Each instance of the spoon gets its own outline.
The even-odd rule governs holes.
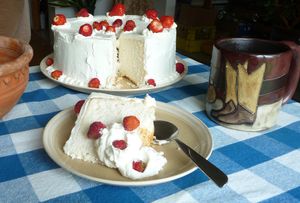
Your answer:
[[[187,156],[199,167],[201,171],[209,177],[217,186],[221,187],[225,184],[227,183],[228,179],[227,175],[214,165],[191,148],[178,139],[177,138],[179,131],[177,127],[172,123],[167,121],[160,120],[156,120],[155,122],[154,120],[155,134],[156,140],[161,141],[168,141],[175,140],[178,145]]]

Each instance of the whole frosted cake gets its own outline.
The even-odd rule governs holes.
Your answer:
[[[63,15],[57,14],[54,18],[52,24],[52,29],[54,33],[54,54],[53,58],[47,58],[48,72],[52,77],[66,83],[84,87],[99,88],[118,88],[118,81],[122,78],[126,78],[133,86],[138,88],[149,85],[156,86],[169,82],[177,78],[184,71],[176,69],[176,27],[177,27],[172,16],[162,16],[159,18],[156,10],[147,10],[143,16],[131,15],[125,15],[125,7],[121,4],[116,4],[106,16],[93,16],[84,9],[80,10],[75,18],[70,18],[66,19]]]
[[[119,97],[97,93],[93,93],[84,101],[80,101],[76,104],[74,109],[78,116],[69,138],[63,148],[65,153],[72,158],[99,164],[99,163],[111,168],[117,168],[123,176],[133,179],[140,179],[158,174],[167,161],[162,152],[158,152],[150,146],[154,138],[154,125],[156,101],[148,95],[143,99]]]

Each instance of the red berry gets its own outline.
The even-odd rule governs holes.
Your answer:
[[[144,162],[140,161],[133,161],[132,164],[132,168],[137,171],[140,172],[144,172],[145,168],[146,168],[146,164]]]
[[[46,63],[47,66],[51,66],[53,63],[54,62],[52,58],[48,57],[50,58],[47,58]]]
[[[101,30],[105,28],[106,29],[109,25],[109,23],[105,20],[99,22]]]
[[[115,5],[114,6],[110,12],[109,11],[109,16],[123,16],[125,14],[125,10],[126,10],[124,5],[120,3],[119,3]]]
[[[158,15],[158,14],[157,10],[153,9],[148,9],[145,13],[147,17],[148,18],[153,19],[157,19]]]
[[[93,30],[92,26],[89,24],[85,24],[81,26],[79,30],[79,33],[84,36],[90,36],[92,34]]]
[[[106,28],[106,32],[116,32],[115,27],[113,26],[107,26]]]
[[[140,123],[139,119],[135,116],[127,116],[123,118],[123,123],[124,129],[128,131],[132,131],[138,127],[139,127]]]
[[[125,140],[116,140],[114,141],[113,141],[112,145],[116,148],[123,150],[126,148],[127,148],[127,144]]]
[[[93,78],[89,81],[88,86],[88,87],[93,88],[99,88],[100,86],[100,80],[97,78]]]
[[[148,85],[151,85],[155,87],[156,85],[156,83],[154,79],[148,79],[147,82]]]
[[[79,114],[83,104],[84,104],[85,100],[81,100],[77,102],[74,107],[74,112],[77,114]]]
[[[123,30],[126,31],[132,31],[136,26],[135,22],[132,20],[128,20],[125,25]]]
[[[97,21],[93,22],[93,28],[97,30],[102,30],[108,28],[106,27],[110,25],[109,24],[106,20],[102,20],[104,21],[96,22]]]
[[[58,70],[56,70],[51,73],[51,77],[57,80],[62,74],[62,71]]]
[[[101,30],[100,27],[100,23],[96,21],[94,21],[92,25],[93,29],[100,30]]]
[[[172,26],[174,22],[174,18],[171,16],[162,16],[160,19],[161,22],[164,28],[171,28],[171,26]]]
[[[116,29],[116,27],[120,27],[123,23],[121,19],[117,19],[113,22],[112,27],[113,25]]]
[[[102,129],[106,128],[106,125],[99,121],[95,121],[97,122],[94,122],[90,125],[87,135],[88,138],[93,139],[99,139],[97,138],[101,137],[102,133]]]
[[[180,63],[176,63],[176,71],[180,74],[182,74],[183,73],[185,69],[184,64]]]
[[[153,21],[149,24],[147,28],[153,32],[156,33],[162,32],[163,31],[163,27],[162,23],[158,20],[151,20]]]
[[[64,25],[66,22],[66,17],[62,14],[56,14],[53,19],[52,22],[53,25]]]
[[[85,8],[81,8],[83,9],[79,9],[81,10],[76,13],[76,17],[88,17],[89,15],[89,13],[87,9]]]

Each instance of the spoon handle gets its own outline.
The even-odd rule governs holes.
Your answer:
[[[175,140],[179,146],[187,156],[191,158],[191,159],[201,170],[203,172],[213,181],[220,187],[227,183],[228,179],[227,175],[214,165],[206,159],[196,152],[191,148],[178,139],[175,139]]]

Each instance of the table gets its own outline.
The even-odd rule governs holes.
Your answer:
[[[285,104],[279,116],[277,125],[271,129],[261,132],[245,132],[228,129],[218,125],[206,117],[204,102],[208,85],[209,67],[184,56],[179,55],[189,66],[189,72],[182,81],[162,91],[149,94],[159,101],[166,102],[184,109],[203,121],[208,127],[212,135],[214,144],[213,151],[209,159],[213,163],[222,169],[229,176],[229,181],[223,188],[219,188],[198,170],[182,178],[169,182],[157,185],[141,187],[121,187],[102,184],[84,179],[70,173],[61,168],[52,161],[43,149],[42,140],[43,129],[49,120],[59,112],[71,106],[81,99],[85,99],[87,95],[63,87],[49,80],[40,73],[39,66],[30,67],[30,80],[25,92],[16,106],[0,122],[0,202],[125,202],[261,202],[300,202],[300,104],[292,100]]]

